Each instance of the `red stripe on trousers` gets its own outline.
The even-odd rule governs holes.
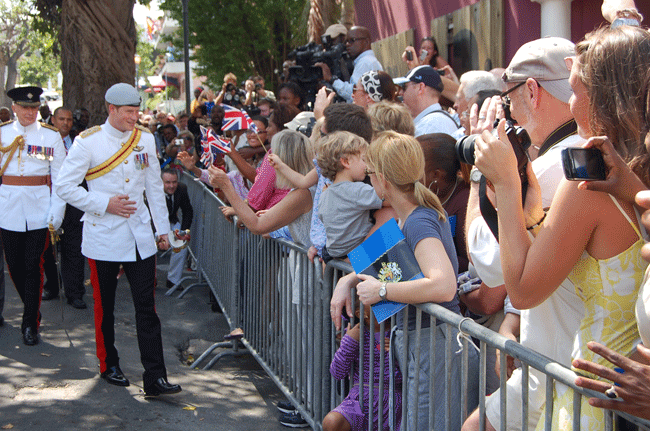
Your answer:
[[[40,327],[41,317],[40,308],[42,300],[42,296],[44,284],[44,269],[45,253],[50,243],[50,236],[49,231],[46,237],[45,245],[42,253],[41,254],[39,267],[40,273],[39,296],[38,298],[39,302],[37,314],[37,321],[36,323],[37,327],[37,331]],[[56,244],[53,244],[54,253],[56,253]],[[57,269],[57,279],[58,277],[58,267]],[[62,280],[57,280],[58,284]]]
[[[95,331],[96,339],[96,353],[100,363],[100,373],[107,371],[106,358],[107,354],[104,341],[103,333],[101,327],[103,319],[103,308],[101,300],[101,296],[97,271],[95,260],[88,258],[89,265],[91,273],[91,284],[93,288],[94,310]]]

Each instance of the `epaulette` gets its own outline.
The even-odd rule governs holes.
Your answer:
[[[81,138],[85,138],[101,130],[101,126],[97,125],[98,126],[94,126],[81,132],[79,135]]]
[[[54,126],[47,123],[40,122],[41,126],[54,131],[58,133],[59,132],[58,128],[54,127]]]
[[[140,130],[147,133],[151,133],[150,129],[147,128],[138,124],[136,124],[135,127]]]
[[[13,123],[16,120],[11,120],[4,122],[0,124],[0,127]]]

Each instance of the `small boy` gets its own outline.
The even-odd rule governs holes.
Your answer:
[[[382,208],[382,201],[376,193],[373,187],[362,182],[366,175],[366,165],[363,159],[368,143],[362,138],[349,132],[339,131],[329,134],[321,140],[317,162],[322,171],[323,176],[332,180],[332,184],[322,192],[318,208],[318,215],[324,225],[326,234],[326,246],[323,252],[323,259],[326,263],[333,258],[346,259],[349,252],[363,242],[373,225],[370,216],[370,211]]]

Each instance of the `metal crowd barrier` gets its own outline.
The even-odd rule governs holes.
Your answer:
[[[338,346],[337,335],[329,314],[329,304],[333,289],[339,278],[352,271],[351,265],[333,260],[323,269],[322,264],[308,261],[306,249],[289,241],[268,239],[250,233],[225,220],[219,208],[223,203],[203,184],[184,173],[182,180],[186,184],[194,209],[193,232],[189,247],[197,265],[198,284],[207,283],[221,307],[231,329],[242,328],[244,335],[239,339],[213,345],[192,365],[197,368],[216,348],[227,347],[232,349],[214,357],[203,369],[209,369],[221,356],[251,353],[314,430],[322,430],[323,417],[344,400],[352,380],[337,381],[329,373],[330,364]],[[444,431],[458,430],[471,411],[471,397],[467,388],[478,380],[478,407],[480,414],[480,429],[485,430],[486,367],[487,345],[500,349],[501,388],[506,386],[506,353],[522,362],[522,403],[523,431],[527,430],[528,404],[528,369],[533,367],[546,375],[546,409],[543,418],[545,430],[550,430],[553,417],[553,395],[554,381],[567,386],[573,391],[573,430],[580,431],[580,404],[582,396],[603,398],[602,394],[576,387],[573,382],[577,376],[572,370],[491,330],[435,304],[417,305],[415,332],[404,331],[405,351],[395,352],[406,364],[427,354],[433,362],[439,349],[444,349],[446,389],[452,384],[451,357],[462,347],[460,372],[461,392],[460,399],[451,399],[450,393],[440,394],[435,391],[439,384],[434,377],[435,363],[429,367],[429,393],[428,408],[429,424],[433,423],[436,403],[445,401]],[[410,407],[407,389],[408,369],[401,370],[403,376],[401,412],[395,411],[394,359],[389,370],[380,369],[379,382],[387,371],[390,375],[389,396],[390,421],[385,425],[382,418],[384,389],[382,384],[378,389],[378,429],[396,429],[396,415],[402,414],[402,430],[415,430],[406,419],[410,409],[417,423],[417,409]],[[434,330],[429,331],[429,351],[420,351],[422,316],[425,312],[431,316],[431,328],[440,326],[446,335],[444,345],[438,347]],[[619,415],[643,430],[650,430],[650,422],[622,413],[605,411],[604,430],[614,430]],[[374,404],[374,374],[371,366],[370,376],[359,384],[361,404],[367,390],[369,406]],[[507,409],[505,391],[501,391],[501,430],[507,430]],[[470,349],[479,350],[478,375],[471,375]],[[361,318],[359,363],[363,364],[363,337],[365,324]],[[395,316],[380,325],[380,333],[395,325]],[[415,343],[415,358],[407,357],[406,348],[411,342]],[[368,430],[373,430],[373,411],[369,408]],[[460,407],[460,417],[452,415],[452,405]],[[373,364],[376,349],[370,349],[368,361]],[[388,353],[379,348],[380,363]],[[374,338],[374,325],[369,325],[370,336]],[[404,311],[404,320],[408,321],[408,306]],[[416,367],[416,381],[420,377]],[[240,342],[246,351],[240,351]],[[415,395],[414,406],[419,401]]]

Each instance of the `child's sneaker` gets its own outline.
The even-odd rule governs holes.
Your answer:
[[[297,412],[282,414],[279,419],[280,423],[284,426],[294,428],[305,428],[309,426],[308,422]]]
[[[277,403],[277,408],[280,412],[289,414],[290,413],[294,413],[296,409],[295,408],[292,403],[288,401],[282,400]]]

